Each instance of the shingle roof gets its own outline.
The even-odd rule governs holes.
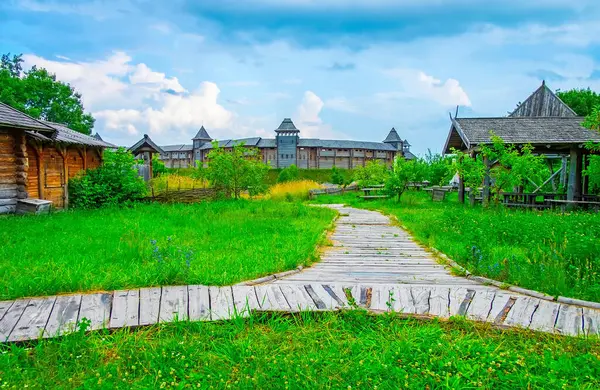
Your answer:
[[[274,131],[279,132],[299,132],[299,131],[294,124],[291,119],[292,118],[284,118],[284,119],[277,129]]]
[[[130,151],[135,154],[138,154],[139,149],[145,145],[146,145],[152,148],[155,152],[163,154],[164,152],[161,147],[160,147],[153,142],[147,134],[143,134],[145,136],[128,149]]]
[[[193,147],[192,145],[180,144],[176,144],[178,145],[169,145],[161,146],[161,147],[164,152],[168,152],[187,151],[192,151]]]
[[[47,121],[41,121],[42,123],[55,129],[56,132],[53,138],[56,141],[74,144],[78,144],[90,146],[95,146],[102,147],[113,148],[116,146],[112,144],[88,135],[86,135],[71,129],[62,124],[55,123]]]
[[[395,129],[396,128],[392,128],[384,141],[383,140],[384,143],[389,142],[398,142],[402,141],[402,140]]]
[[[192,139],[195,140],[207,140],[209,141],[213,139],[209,136],[209,135],[203,125],[201,127],[194,138]]]
[[[0,102],[0,126],[4,126],[17,128],[47,132],[51,133],[55,131],[52,127],[50,127],[38,120],[37,120],[6,104]]]
[[[491,132],[500,137],[507,143],[520,144],[580,144],[589,141],[600,141],[600,133],[585,128],[581,125],[583,117],[498,117],[496,118],[453,118],[451,130],[444,149],[446,153],[450,153],[450,147],[461,148],[461,143],[468,148],[480,144],[491,144]]]
[[[512,117],[576,117],[577,115],[574,111],[557,96],[546,86],[545,82],[542,82],[542,85],[512,112],[509,116]]]
[[[300,138],[298,145],[300,147],[311,147],[343,149],[364,149],[384,151],[396,151],[396,149],[391,145],[379,142],[360,141],[348,140],[332,140],[310,139],[304,139]]]

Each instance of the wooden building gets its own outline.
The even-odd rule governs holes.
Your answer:
[[[600,142],[600,133],[582,127],[583,117],[578,117],[573,110],[558,98],[544,83],[507,117],[475,118],[451,118],[451,126],[443,152],[450,155],[454,149],[469,153],[474,157],[479,151],[481,145],[491,144],[491,132],[503,139],[505,143],[518,145],[531,144],[535,153],[554,158],[563,158],[565,171],[568,159],[568,176],[567,201],[581,200],[587,192],[588,180],[581,175],[589,161],[587,157],[591,152],[585,148],[585,143],[589,141]],[[484,181],[484,199],[489,197],[489,176]],[[460,199],[464,201],[464,186],[460,180]]]
[[[114,145],[74,131],[62,125],[35,119],[7,105],[0,103],[0,214],[15,212],[19,199],[34,198],[52,201],[53,207],[62,208],[68,205],[68,195],[67,186],[68,180],[83,170],[100,166],[103,149]]]
[[[241,143],[248,147],[255,147],[259,149],[264,162],[274,168],[284,168],[294,164],[300,168],[307,169],[330,169],[334,166],[338,168],[347,169],[363,166],[370,160],[378,160],[388,165],[392,164],[395,157],[400,156],[409,159],[413,158],[408,141],[401,139],[396,130],[392,128],[383,142],[376,142],[345,140],[326,140],[311,138],[302,138],[299,131],[290,118],[285,118],[275,132],[275,138],[268,138],[256,137],[240,139],[219,140],[219,146],[227,149]],[[160,157],[167,167],[181,168],[195,165],[197,161],[205,162],[212,147],[212,140],[205,128],[201,128],[193,139],[193,145],[175,145],[161,146],[164,151]]]

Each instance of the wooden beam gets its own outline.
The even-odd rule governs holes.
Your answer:
[[[464,204],[465,202],[465,184],[463,178],[463,176],[459,174],[459,179],[458,198],[460,203]]]
[[[570,150],[570,163],[569,176],[567,190],[567,200],[573,201],[578,199],[581,193],[580,189],[581,181],[581,150],[574,145]]]
[[[557,174],[561,173],[562,169],[562,166],[559,170],[554,173],[544,182],[533,191],[533,193],[535,193],[539,190],[545,185],[553,179]]]
[[[589,193],[589,175],[586,174],[583,178],[582,191],[582,195],[585,195]],[[590,159],[590,155],[588,154],[584,156],[583,167],[583,171],[585,171],[589,169]]]
[[[483,197],[482,201],[485,206],[489,203],[490,197],[491,178],[490,177],[490,166],[489,159],[487,156],[483,156],[483,161],[485,169],[483,188]]]
[[[56,149],[62,158],[63,162],[63,183],[61,183],[63,188],[63,192],[64,208],[68,210],[68,163],[67,165],[68,152],[67,147],[63,145],[56,145]]]

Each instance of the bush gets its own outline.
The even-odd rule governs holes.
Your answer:
[[[112,205],[127,205],[139,200],[146,194],[146,187],[142,178],[138,174],[134,167],[136,163],[134,157],[122,147],[115,151],[109,150],[104,151],[104,162],[100,167],[86,171],[81,175],[70,180],[68,188],[70,205],[77,208],[97,208]]]
[[[331,183],[339,185],[343,185],[347,184],[344,176],[337,167],[333,167],[331,171]]]
[[[153,154],[152,159],[152,165],[153,177],[158,177],[162,175],[167,172],[167,169],[164,163],[160,160],[159,159],[158,154]]]
[[[299,176],[299,171],[296,165],[293,164],[288,167],[283,169],[280,173],[277,180],[277,183],[283,183],[297,180]]]
[[[368,162],[364,167],[360,167],[355,170],[354,174],[354,178],[357,182],[360,187],[368,187],[370,186],[384,184],[387,179],[389,175],[389,171],[387,167],[382,163],[377,160],[373,160]]]

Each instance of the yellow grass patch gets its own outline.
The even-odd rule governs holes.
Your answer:
[[[276,184],[269,189],[268,198],[275,200],[304,200],[308,199],[310,190],[322,188],[323,186],[315,181],[307,180],[302,180],[298,181],[294,181]]]

